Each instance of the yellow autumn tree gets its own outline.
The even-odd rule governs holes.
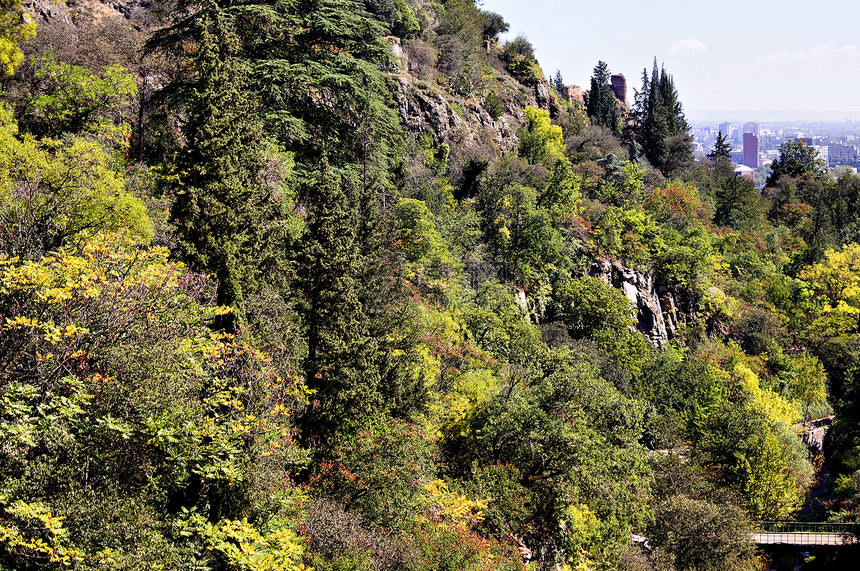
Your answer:
[[[304,547],[286,514],[296,493],[283,476],[299,455],[288,419],[304,399],[299,381],[237,336],[212,333],[204,324],[227,310],[204,303],[212,286],[203,278],[168,260],[165,248],[144,249],[127,237],[97,234],[77,251],[63,249],[29,261],[0,255],[0,469],[0,569],[106,566],[121,569],[139,567],[244,569],[251,571],[300,571]]]
[[[519,133],[519,155],[532,164],[541,163],[548,165],[554,164],[556,160],[563,159],[565,150],[563,134],[561,127],[552,124],[548,111],[529,106],[525,109],[526,125]]]
[[[24,56],[20,48],[21,43],[35,34],[36,25],[33,19],[23,8],[21,0],[0,0],[0,66],[6,75],[12,75],[15,66],[23,61]]]
[[[822,339],[856,331],[860,315],[860,244],[853,243],[845,245],[841,250],[827,250],[822,261],[802,270],[797,276],[806,299],[808,312],[812,314],[808,329],[811,337]]]
[[[749,419],[760,419],[752,424],[759,428],[748,437],[738,458],[737,474],[740,478],[747,511],[755,519],[777,520],[786,518],[800,505],[806,486],[812,482],[813,469],[807,458],[807,452],[798,435],[791,427],[802,419],[799,403],[789,401],[772,390],[761,387],[758,375],[744,364],[737,363],[733,372],[748,396],[745,406]]]
[[[141,243],[149,242],[154,232],[143,202],[125,190],[123,176],[114,170],[110,155],[96,140],[86,137],[75,137],[67,141],[37,140],[30,135],[19,136],[17,126],[8,107],[0,103],[0,244],[7,255],[35,259],[47,252],[68,245],[80,245],[98,232],[123,232]]]

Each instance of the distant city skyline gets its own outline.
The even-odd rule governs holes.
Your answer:
[[[530,40],[545,74],[551,76],[559,69],[566,84],[575,84],[587,89],[592,70],[599,60],[605,61],[612,72],[626,75],[630,97],[640,85],[643,67],[650,72],[654,56],[673,76],[688,118],[695,120],[731,121],[818,120],[860,120],[860,35],[856,32],[860,17],[860,4],[826,0],[812,2],[761,0],[752,1],[729,0],[717,3],[692,3],[679,0],[592,2],[482,0],[481,8],[501,14],[510,25],[509,38],[522,34]]]

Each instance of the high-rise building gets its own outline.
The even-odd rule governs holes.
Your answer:
[[[744,134],[751,133],[755,135],[757,139],[761,139],[761,133],[760,124],[753,122],[745,123],[743,129]]]
[[[744,153],[743,151],[744,160],[743,164],[753,169],[757,169],[759,165],[758,155],[759,151],[758,138],[754,133],[749,132],[745,132],[743,136],[743,145]]]
[[[830,163],[834,165],[845,164],[855,164],[858,160],[858,150],[856,146],[837,143],[833,143],[828,146]]]
[[[728,139],[732,139],[732,123],[726,122],[719,125],[719,130],[724,138]]]

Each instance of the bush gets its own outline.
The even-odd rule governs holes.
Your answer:
[[[747,306],[735,317],[731,326],[731,335],[749,355],[758,355],[766,351],[770,348],[783,342],[788,334],[786,329],[778,315],[761,307]]]
[[[421,40],[409,40],[404,42],[403,46],[407,56],[408,64],[408,71],[418,79],[426,81],[432,79],[436,72],[437,53],[433,46]]]
[[[344,430],[337,438],[328,458],[320,462],[310,480],[311,488],[323,496],[342,502],[353,510],[361,513],[365,522],[395,530],[402,530],[409,527],[415,516],[422,483],[430,479],[432,467],[432,450],[429,435],[419,426],[381,415]]]
[[[363,523],[360,514],[345,511],[342,507],[334,503],[323,501],[316,501],[311,507],[303,524],[304,532],[309,539],[309,549],[313,554],[310,561],[314,568],[323,571],[344,571],[348,570],[363,571],[397,571],[415,569],[418,561],[417,554],[407,541],[392,537],[383,530]]]
[[[0,256],[0,317],[5,321],[0,346],[4,361],[0,377],[0,407],[4,412],[0,435],[0,473],[3,477],[3,501],[0,510],[0,568],[25,569],[28,557],[40,566],[67,555],[68,561],[110,559],[115,569],[135,569],[157,560],[177,569],[221,561],[257,570],[261,551],[267,547],[272,561],[290,570],[303,548],[281,514],[291,508],[290,491],[283,474],[297,461],[287,417],[297,395],[289,379],[277,377],[264,356],[235,336],[212,334],[202,323],[223,312],[198,302],[211,287],[202,277],[189,274],[180,265],[168,262],[165,249],[144,249],[118,236],[98,236],[76,255],[64,250],[34,262],[16,262]],[[239,555],[235,543],[244,545]]]
[[[513,40],[505,43],[499,58],[504,61],[509,72],[519,81],[525,85],[532,87],[536,86],[544,79],[544,75],[534,55],[534,50],[532,45],[524,36],[519,36]]]
[[[499,118],[506,110],[504,103],[497,93],[495,91],[491,91],[485,96],[484,108],[494,121],[499,119]]]

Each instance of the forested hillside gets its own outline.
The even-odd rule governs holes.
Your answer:
[[[548,83],[526,38],[500,40],[509,24],[473,0],[289,0],[41,3],[0,2],[0,569],[409,570],[760,570],[763,561],[750,539],[750,522],[764,520],[858,521],[860,502],[860,176],[831,174],[809,146],[786,142],[763,191],[735,173],[724,145],[694,163],[681,98],[668,71],[645,59],[641,86],[626,106],[611,90],[609,63],[598,62],[584,101],[571,100],[560,76]],[[810,453],[802,439],[805,421],[834,416],[826,457]],[[834,480],[825,497],[809,497],[824,464]]]

